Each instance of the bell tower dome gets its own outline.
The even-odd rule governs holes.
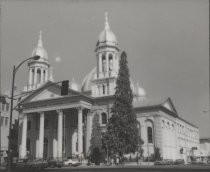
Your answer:
[[[92,96],[95,97],[113,95],[115,91],[115,87],[116,79],[118,74],[119,66],[119,49],[117,40],[115,34],[111,31],[110,26],[108,20],[108,14],[106,11],[105,16],[105,23],[103,31],[100,34],[97,42],[95,51],[96,53],[96,58],[97,64],[96,71],[93,82],[92,87]]]
[[[38,42],[37,46],[36,46],[32,52],[32,57],[37,55],[41,57],[40,58],[39,60],[30,60],[28,63],[29,71],[29,75],[28,86],[23,90],[26,91],[34,90],[36,89],[46,82],[48,81],[48,74],[50,65],[48,61],[48,55],[46,50],[44,49],[42,39],[42,31],[40,31]]]

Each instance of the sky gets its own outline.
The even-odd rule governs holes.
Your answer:
[[[1,16],[0,21],[1,35],[1,93],[10,90],[13,65],[17,65],[23,60],[31,56],[32,51],[36,46],[38,41],[39,31],[42,30],[43,45],[48,53],[49,62],[53,68],[53,76],[56,81],[65,80],[74,78],[80,85],[85,76],[96,64],[96,56],[94,51],[98,37],[104,26],[104,13],[108,11],[109,22],[111,29],[117,37],[119,45],[121,51],[126,51],[128,58],[129,67],[131,76],[134,82],[139,82],[141,87],[145,88],[148,98],[167,97],[171,97],[176,109],[181,117],[191,122],[199,127],[201,137],[210,137],[209,91],[209,7],[208,0],[129,0],[116,0],[100,1],[92,0],[86,1],[82,0],[40,1],[30,0],[10,1],[1,1]],[[28,69],[26,63],[18,71],[16,75],[16,86],[21,91],[28,81]]]

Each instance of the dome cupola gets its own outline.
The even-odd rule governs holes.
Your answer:
[[[32,60],[34,59],[28,61],[29,73],[29,79],[28,84],[24,89],[25,91],[34,90],[38,88],[49,80],[53,81],[52,72],[49,74],[51,74],[49,79],[48,72],[50,65],[48,61],[48,56],[47,51],[43,48],[42,37],[42,33],[40,30],[39,37],[37,46],[32,52],[32,57],[35,56],[40,56],[40,59],[36,60]]]
[[[44,49],[42,41],[42,31],[40,31],[38,43],[36,48],[34,48],[34,50],[32,52],[32,57],[37,55],[40,56],[39,62],[40,61],[48,61],[48,55],[46,50]]]
[[[105,12],[105,25],[104,30],[100,33],[97,43],[96,48],[97,46],[96,50],[98,47],[105,46],[117,46],[118,44],[115,34],[111,31],[108,21],[108,14],[109,13]]]

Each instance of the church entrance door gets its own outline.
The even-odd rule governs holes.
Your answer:
[[[48,139],[46,138],[44,138],[44,144],[43,157],[45,159],[47,159],[48,155]]]

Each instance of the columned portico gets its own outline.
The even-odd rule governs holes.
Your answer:
[[[106,77],[109,77],[109,58],[107,53],[106,56]]]
[[[44,138],[44,112],[40,112],[40,120],[39,135],[39,147],[38,148],[39,150],[38,153],[39,151],[38,158],[43,158],[43,152]]]
[[[23,114],[23,123],[22,132],[21,147],[20,158],[22,159],[26,158],[26,146],[27,132],[27,114]]]
[[[78,152],[80,156],[83,152],[83,127],[82,112],[83,111],[82,107],[79,107],[78,110]]]
[[[63,141],[62,143],[63,139],[63,111],[61,110],[57,110],[58,116],[58,128],[57,132],[58,130],[57,137],[58,135],[57,141],[58,139],[57,146],[57,156],[58,158],[62,158],[62,151]]]
[[[23,128],[20,149],[20,157],[25,158],[27,154],[26,147],[26,143],[28,138],[31,156],[31,159],[35,158],[38,159],[49,158],[58,159],[62,159],[65,157],[73,157],[79,155],[80,158],[84,158],[89,148],[91,136],[91,127],[92,117],[87,114],[88,110],[90,111],[92,105],[89,99],[80,95],[76,96],[75,95],[71,97],[64,97],[44,100],[31,105],[31,108],[23,108],[23,113],[29,115],[28,120],[30,120],[30,128],[27,136],[27,116],[23,115],[22,114]],[[84,119],[89,121],[84,123]],[[70,99],[71,103],[67,103]],[[64,115],[67,117],[64,119]],[[83,129],[88,130],[87,132]],[[63,154],[65,150],[65,155]],[[85,144],[88,143],[88,146]]]

